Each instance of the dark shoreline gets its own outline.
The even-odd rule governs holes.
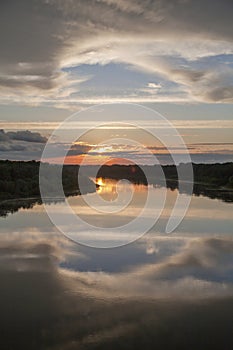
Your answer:
[[[150,166],[124,165],[104,165],[97,171],[97,166],[82,166],[81,168],[77,165],[65,165],[62,172],[64,193],[66,197],[71,196],[80,195],[78,180],[78,174],[81,178],[85,185],[85,193],[95,193],[97,185],[89,177],[94,177],[97,173],[97,177],[108,178],[116,180],[126,179],[135,184],[139,184],[159,186],[165,186],[172,190],[177,190],[181,193],[190,194],[190,185],[187,181],[187,190],[185,185],[185,181],[182,182],[182,190],[179,186],[176,167],[173,165],[161,166],[165,176],[165,183],[159,177],[153,177],[154,168]],[[0,216],[5,216],[10,212],[14,212],[22,208],[29,208],[37,203],[42,204],[39,186],[39,172],[40,162],[32,161],[27,162],[19,161],[7,161],[0,160]],[[193,195],[198,196],[205,196],[212,199],[217,199],[231,203],[233,202],[233,163],[226,163],[220,164],[192,164],[194,173]],[[48,201],[55,202],[63,199],[56,195],[56,189],[52,175],[55,168],[61,165],[52,165],[46,164],[49,170],[48,176],[45,180],[47,184]],[[152,175],[147,180],[143,170]],[[180,165],[185,169],[185,164]]]

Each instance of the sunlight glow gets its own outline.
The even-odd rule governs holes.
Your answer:
[[[105,184],[104,179],[100,177],[101,178],[96,179],[96,184],[100,186],[104,186]]]
[[[111,152],[113,150],[112,146],[101,146],[103,147],[98,147],[94,149],[92,150],[94,151],[90,151],[90,153],[95,152],[100,153],[104,153]]]

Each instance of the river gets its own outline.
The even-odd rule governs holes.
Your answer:
[[[90,247],[78,244],[61,233],[50,220],[43,206],[39,203],[23,208],[19,205],[16,211],[10,209],[0,219],[0,305],[1,349],[65,349],[233,349],[233,343],[233,215],[233,204],[202,196],[192,196],[190,206],[181,224],[171,234],[165,233],[165,226],[179,191],[153,186],[133,185],[134,194],[130,203],[123,211],[114,211],[118,205],[115,198],[121,194],[124,202],[133,188],[127,183],[122,183],[117,187],[114,181],[97,179],[100,185],[96,193],[79,196],[68,197],[68,202],[75,213],[90,224],[105,228],[104,233],[94,237],[83,224],[77,228],[77,233],[70,238],[77,240],[85,240]],[[128,223],[144,206],[148,191],[153,194],[159,203],[165,192],[167,196],[165,206],[158,220],[148,232],[129,244],[113,233],[111,228]],[[100,195],[105,201],[110,214],[94,210],[86,205],[85,198],[95,202]],[[64,203],[50,203],[50,210],[62,216]],[[123,246],[114,248],[94,248],[96,241]],[[145,219],[154,216],[154,208],[146,208]]]

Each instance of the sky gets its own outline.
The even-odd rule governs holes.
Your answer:
[[[0,10],[0,38],[1,44],[0,67],[0,129],[5,130],[0,135],[0,159],[39,159],[46,139],[56,125],[72,114],[94,105],[104,103],[135,103],[154,109],[173,122],[194,154],[201,154],[212,161],[220,161],[233,160],[232,144],[233,80],[233,28],[232,24],[233,2],[229,0],[143,0],[25,0],[17,1],[1,1]],[[23,139],[22,132],[27,130],[41,134],[44,142],[36,142],[27,135],[27,140]],[[17,133],[21,129],[21,139],[12,139],[12,135],[5,136],[9,131]],[[98,149],[98,145],[87,139],[88,146]],[[31,138],[39,137],[31,134]]]

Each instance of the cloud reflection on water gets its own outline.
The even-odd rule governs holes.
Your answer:
[[[41,206],[37,206],[0,219],[1,228],[0,243],[0,274],[1,284],[0,295],[2,348],[33,349],[128,349],[153,348],[206,349],[218,349],[231,348],[233,293],[232,287],[233,261],[232,221],[226,220],[233,205],[203,198],[194,198],[184,224],[172,236],[153,231],[134,244],[116,249],[98,250],[80,246],[71,242],[53,228]],[[211,213],[217,213],[222,231],[217,234]],[[210,229],[204,233],[207,221]],[[195,228],[199,219],[199,228]]]

